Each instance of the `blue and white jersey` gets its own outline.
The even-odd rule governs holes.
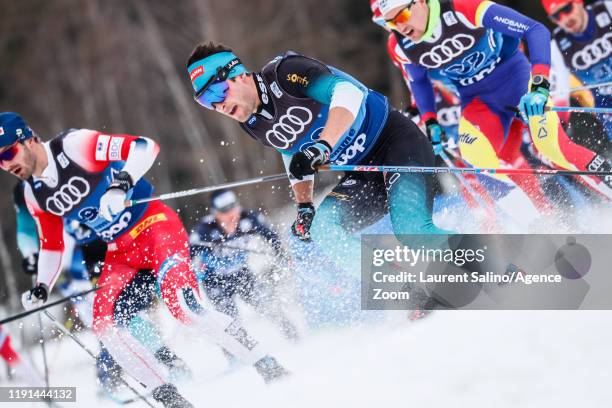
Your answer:
[[[327,66],[316,60],[292,52],[288,52],[275,58],[262,69],[261,74],[254,74],[262,104],[261,109],[240,125],[247,133],[264,144],[275,148],[284,155],[289,156],[313,144],[318,140],[327,120],[332,96],[336,85],[347,82],[357,87],[364,96],[353,124],[341,137],[334,147],[329,160],[335,164],[358,164],[365,158],[377,141],[387,119],[389,108],[387,97],[370,89],[348,74],[331,66]]]
[[[415,42],[405,37],[398,32],[394,32],[405,63],[404,69],[408,72],[412,82],[411,87],[421,114],[435,117],[435,102],[432,90],[431,79],[453,82],[461,93],[468,88],[473,95],[492,86],[485,81],[501,66],[508,62],[518,51],[520,41],[524,39],[529,49],[533,75],[539,74],[548,75],[550,66],[550,33],[543,25],[509,8],[487,0],[429,0],[430,15],[427,31],[419,42]]]
[[[213,275],[227,275],[237,273],[248,266],[247,262],[249,253],[247,248],[251,239],[255,237],[261,237],[266,243],[270,245],[277,255],[281,252],[281,241],[277,233],[268,227],[262,214],[249,211],[242,210],[235,233],[229,234],[216,222],[214,215],[204,216],[190,234],[190,251],[194,264],[194,270],[198,279],[202,280]]]

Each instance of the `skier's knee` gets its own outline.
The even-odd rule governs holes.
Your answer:
[[[497,168],[502,167],[498,153],[499,146],[495,147],[490,139],[500,138],[499,135],[487,135],[481,131],[478,127],[465,118],[461,118],[459,126],[459,133],[461,136],[459,140],[459,148],[463,159],[475,167],[490,168]],[[506,175],[494,174],[494,177],[506,182],[511,182]]]
[[[155,278],[150,270],[141,270],[119,295],[114,305],[113,312],[113,320],[116,326],[128,327],[135,316],[142,311],[150,307],[154,300],[155,296]]]

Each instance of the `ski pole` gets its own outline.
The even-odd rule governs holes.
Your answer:
[[[553,106],[549,110],[557,112],[571,112],[582,113],[603,114],[612,114],[612,108],[594,107],[581,107],[571,106],[567,107]]]
[[[47,303],[40,307],[23,312],[4,319],[0,321],[0,325],[14,321],[28,316],[32,314],[37,313],[44,310],[57,305],[88,294],[98,290],[102,287],[100,286],[66,297],[65,297],[55,301]]]
[[[95,360],[97,360],[96,356],[77,336],[72,333],[61,324],[55,317],[45,310],[43,312],[54,324],[62,333],[69,337],[78,345],[88,354]],[[153,405],[152,405],[146,397],[140,393],[133,387],[124,379],[119,375],[119,380],[129,389],[149,406],[152,408],[157,408]]]
[[[612,108],[594,107],[589,107],[569,106],[565,107],[557,106],[546,106],[544,111],[563,112],[590,113],[595,114],[612,114]],[[516,113],[516,114],[520,114],[520,110],[518,107],[508,106],[505,108]]]
[[[239,250],[255,254],[269,256],[275,255],[268,251],[259,250],[251,249],[243,247],[224,244],[219,244],[204,242],[197,244],[191,244],[190,247],[198,249],[209,248],[207,249],[217,248],[215,247]]]
[[[512,175],[550,175],[581,176],[585,175],[592,176],[607,176],[612,175],[612,171],[591,171],[571,170],[549,169],[520,169],[498,168],[468,168],[446,167],[405,166],[369,165],[336,165],[330,164],[318,167],[318,170],[327,171],[371,172],[387,172],[410,173],[428,173],[475,174],[485,174],[489,175],[493,174]]]
[[[232,188],[272,181],[288,178],[286,173],[282,173],[280,174],[265,176],[239,181],[232,182],[211,186],[187,190],[171,193],[163,194],[159,196],[133,200],[127,200],[125,204],[128,207],[138,204],[159,200],[161,201],[194,195],[228,188]]]
[[[474,166],[468,162],[464,159],[457,153],[453,151],[447,143],[444,147],[446,153],[450,155],[453,159],[461,163],[468,168],[472,168]],[[483,176],[489,177],[495,179],[497,179],[495,177],[489,174],[483,174]]]
[[[40,342],[42,354],[44,369],[44,373],[45,385],[48,390],[50,385],[49,380],[49,373],[48,366],[46,349],[44,337],[44,333],[42,319],[39,313],[37,316],[38,320],[39,329],[40,337]],[[36,283],[36,277],[32,275],[32,284],[35,285]],[[52,406],[50,400],[47,400],[47,405]]]
[[[477,202],[480,207],[492,218],[496,218],[495,212],[490,205],[486,203],[478,194],[470,184],[469,181],[464,178],[462,174],[455,174],[456,178],[458,179],[460,183],[466,190],[473,200]],[[439,154],[439,155],[448,167],[454,167],[444,148]]]
[[[610,82],[605,82],[601,83],[586,85],[568,89],[567,92],[570,93],[586,90],[596,89],[606,87],[612,86],[612,81],[608,81]],[[551,93],[553,95],[557,95],[562,93],[561,89],[556,91]]]
[[[482,194],[477,191],[475,187],[471,186],[468,181],[464,178],[465,182],[472,190],[474,194],[478,194],[478,197],[482,204],[480,205],[488,205],[487,211],[488,215],[491,211],[495,214],[495,211],[506,217],[511,220],[516,224],[519,224],[515,217],[499,206],[499,204],[489,196],[486,196],[486,190]],[[455,160],[459,161],[465,165],[471,167],[471,165],[467,162],[458,154],[451,149],[445,146],[445,152],[452,156]],[[487,175],[487,177],[493,178],[493,176]]]

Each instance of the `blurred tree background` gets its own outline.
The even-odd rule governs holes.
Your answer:
[[[391,65],[386,54],[386,33],[370,21],[370,9],[368,0],[0,0],[0,111],[16,111],[23,115],[34,130],[45,140],[67,128],[89,128],[111,133],[146,135],[158,141],[162,148],[157,165],[148,173],[159,193],[168,192],[284,171],[278,154],[242,134],[237,124],[198,107],[193,101],[184,63],[195,45],[204,41],[220,41],[234,49],[249,69],[257,70],[278,53],[290,49],[307,54],[351,73],[370,87],[388,94],[397,107],[404,103],[405,93],[399,72]],[[6,188],[0,203],[1,218],[0,253],[1,257],[0,299],[16,305],[18,292],[29,285],[22,274],[15,244],[15,228],[11,192],[16,180],[8,174],[0,174],[0,182]],[[253,208],[267,208],[269,212],[292,202],[286,182],[239,189],[243,205]],[[188,229],[206,210],[208,196],[197,196],[169,203],[179,210]],[[547,21],[538,0],[500,1],[541,21]]]

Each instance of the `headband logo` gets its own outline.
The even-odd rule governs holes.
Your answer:
[[[192,82],[199,77],[204,74],[204,70],[203,66],[199,66],[190,73],[190,78]]]
[[[229,70],[233,69],[236,65],[240,64],[240,60],[237,58],[234,59],[228,63],[227,68]]]

